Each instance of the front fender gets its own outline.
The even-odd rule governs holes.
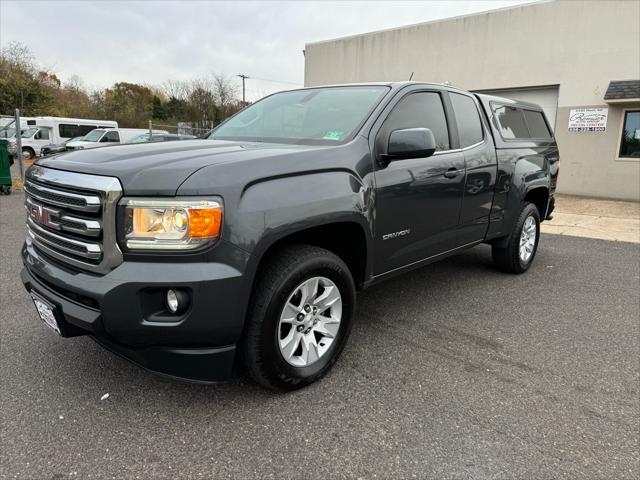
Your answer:
[[[353,222],[362,226],[369,248],[373,237],[373,190],[351,172],[336,170],[311,172],[261,181],[247,186],[241,196],[236,217],[236,223],[230,233],[229,241],[251,253],[254,257],[261,258],[265,251],[277,241],[289,235],[314,227],[340,222]]]

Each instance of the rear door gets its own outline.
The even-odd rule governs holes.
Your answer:
[[[466,245],[484,239],[488,228],[496,181],[497,169],[497,161],[495,147],[485,117],[481,115],[480,106],[476,98],[463,92],[449,92],[456,122],[460,146],[464,154],[465,172],[464,190],[461,213],[459,234],[456,239],[458,246]]]
[[[446,92],[435,88],[421,88],[416,86],[404,94],[384,111],[375,137],[373,150],[376,159],[385,154],[390,133],[395,130],[407,128],[428,128],[433,132],[437,146],[435,154],[429,157],[395,160],[387,165],[376,163],[375,261],[374,274],[378,275],[431,257],[455,247],[464,187],[464,155],[457,147],[457,137],[454,126],[450,120],[450,106]]]

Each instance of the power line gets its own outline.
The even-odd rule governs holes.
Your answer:
[[[268,79],[263,78],[259,77],[252,77],[252,79],[275,83],[286,84],[288,84],[298,86],[302,86],[302,83],[296,82],[278,80]]]

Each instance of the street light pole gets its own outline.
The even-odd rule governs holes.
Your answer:
[[[247,75],[241,74],[236,75],[242,79],[242,98],[244,104],[246,102],[245,95],[245,80],[249,78]]]

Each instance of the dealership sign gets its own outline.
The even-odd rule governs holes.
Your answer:
[[[608,108],[585,108],[571,109],[569,117],[568,130],[570,132],[602,132],[606,131],[608,112]]]

